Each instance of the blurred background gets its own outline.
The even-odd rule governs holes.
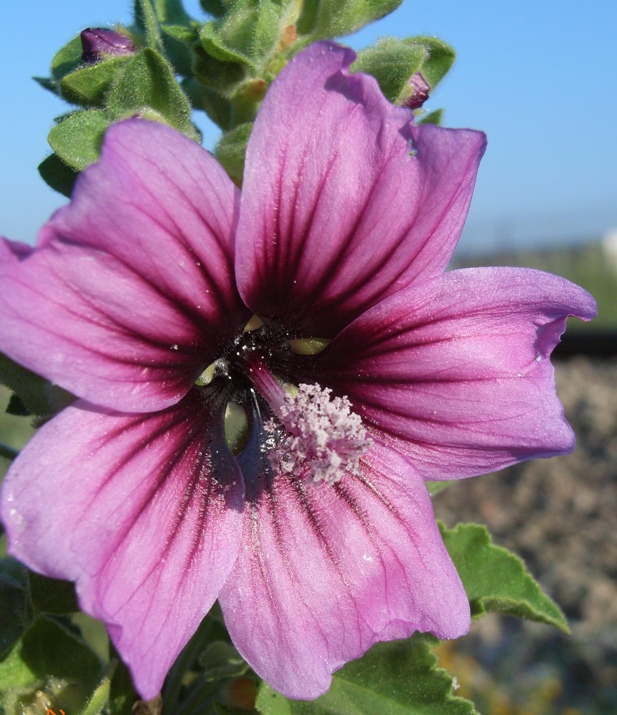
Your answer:
[[[617,4],[612,0],[503,0],[409,0],[387,18],[344,41],[359,50],[381,36],[435,35],[453,45],[458,57],[454,67],[425,106],[428,111],[445,107],[445,126],[481,128],[488,134],[488,150],[481,166],[470,215],[455,258],[455,265],[501,264],[534,266],[563,275],[588,288],[597,298],[601,312],[591,328],[605,331],[602,358],[588,336],[569,358],[556,361],[558,390],[579,439],[575,455],[526,465],[455,485],[435,498],[436,511],[450,526],[460,519],[487,522],[497,541],[523,554],[535,576],[566,611],[572,625],[572,637],[557,636],[548,629],[492,617],[479,622],[468,639],[442,649],[442,657],[461,684],[461,693],[475,697],[480,711],[488,715],[592,715],[617,712],[617,533],[613,525],[617,508],[617,362],[614,356],[617,309],[617,52]],[[84,28],[131,23],[131,0],[60,0],[41,2],[26,0],[3,7],[3,33],[0,51],[2,110],[0,114],[0,232],[9,238],[33,243],[38,229],[65,200],[38,177],[37,166],[50,151],[46,138],[55,118],[68,108],[30,78],[47,75],[54,52]],[[28,418],[0,417],[1,440],[19,447],[29,435]],[[213,148],[218,131],[200,114],[196,117],[207,148]],[[185,0],[185,7],[196,19],[204,19],[197,0]]]

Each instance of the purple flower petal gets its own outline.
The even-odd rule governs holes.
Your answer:
[[[151,416],[94,412],[83,402],[67,409],[40,430],[14,464],[2,487],[2,518],[8,533],[11,553],[33,569],[49,576],[76,581],[80,604],[86,612],[104,621],[120,654],[131,669],[137,689],[146,700],[157,695],[168,670],[217,597],[235,559],[241,537],[244,488],[239,470],[225,443],[221,425],[212,420],[193,391],[180,404]]]
[[[387,103],[374,79],[363,74],[349,75],[348,69],[355,56],[352,51],[323,41],[300,53],[278,77],[264,101],[249,142],[238,229],[237,281],[246,304],[260,316],[276,316],[285,311],[293,324],[311,336],[330,337],[365,309],[420,277],[436,275],[445,267],[458,240],[471,198],[477,167],[486,142],[482,133],[466,130],[449,130],[428,125],[413,127],[413,112]]]
[[[462,584],[440,538],[426,486],[410,465],[392,450],[376,445],[365,456],[360,477],[345,477],[337,484],[308,484],[298,477],[278,475],[269,486],[252,490],[247,474],[247,501],[242,545],[236,564],[219,600],[234,644],[256,672],[287,697],[309,699],[324,693],[331,683],[331,673],[350,660],[359,657],[375,642],[406,637],[417,630],[428,631],[445,638],[459,637],[470,628],[469,606]]]
[[[559,277],[529,269],[481,268],[456,271],[396,294],[360,317],[336,338],[323,354],[323,383],[348,396],[368,426],[389,437],[395,447],[409,457],[416,468],[428,479],[450,479],[488,472],[522,460],[571,452],[575,441],[555,392],[553,369],[548,357],[565,329],[566,317],[571,314],[589,321],[596,313],[595,301],[586,291]]]
[[[131,120],[111,127],[106,136],[101,161],[85,171],[79,179],[70,205],[56,213],[40,234],[39,246],[28,258],[0,261],[0,349],[18,362],[84,398],[109,408],[136,411],[160,409],[181,399],[204,367],[218,356],[221,345],[237,331],[248,315],[238,296],[233,277],[233,226],[238,193],[220,166],[202,148],[179,133],[159,123]]]

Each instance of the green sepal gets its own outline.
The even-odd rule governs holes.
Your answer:
[[[0,658],[1,661],[9,650],[22,636],[32,622],[33,615],[28,592],[28,571],[20,562],[11,557],[2,557],[0,561]]]
[[[209,643],[201,654],[198,660],[199,664],[203,670],[203,676],[206,681],[210,681],[239,676],[245,674],[249,667],[232,644],[226,641],[215,641]]]
[[[79,607],[75,591],[74,584],[71,582],[50,578],[34,572],[29,572],[29,586],[32,605],[39,611],[56,614],[67,614],[79,611]]]
[[[461,578],[470,601],[473,618],[477,618],[489,612],[498,612],[550,625],[568,633],[569,629],[563,614],[557,605],[544,593],[518,556],[504,548],[493,544],[485,526],[477,524],[459,524],[452,531],[440,524],[440,529],[446,546]]]
[[[19,395],[12,393],[9,399],[9,402],[6,408],[5,412],[10,415],[22,417],[32,415],[31,411],[27,408],[25,404]]]
[[[229,3],[228,0],[200,0],[200,4],[203,10],[207,13],[214,17],[219,18],[223,16],[227,12]]]
[[[192,50],[193,45],[199,41],[199,23],[191,22],[190,26],[171,24],[165,24],[160,27],[163,32],[163,40],[167,54],[176,72],[185,77],[190,77],[192,74],[193,55]]]
[[[111,661],[108,665],[98,685],[90,697],[86,705],[79,715],[100,715],[105,712],[108,712],[107,708],[109,703],[111,688],[111,680],[115,669],[117,665],[117,661]]]
[[[198,136],[191,122],[190,116],[191,108],[188,100],[177,83],[173,69],[165,58],[158,52],[150,48],[145,48],[131,58],[130,62],[120,78],[113,85],[108,97],[107,110],[112,120],[117,121],[137,114],[148,118],[159,119],[198,141]]]
[[[40,86],[58,96],[60,92],[57,82],[50,78],[46,78],[34,76],[32,79],[40,85]]]
[[[0,353],[0,383],[6,386],[19,396],[29,413],[38,416],[49,416],[57,413],[75,399],[71,394],[27,369]]]
[[[161,52],[163,51],[163,42],[160,30],[160,23],[154,6],[151,0],[135,0],[134,5],[135,28],[138,34],[142,35],[144,43],[151,49]]]
[[[264,715],[331,715],[343,713],[349,715],[445,715],[478,715],[471,702],[452,694],[452,680],[446,671],[438,667],[433,648],[440,641],[427,634],[416,634],[410,639],[377,644],[360,659],[349,663],[334,674],[331,687],[326,694],[312,701],[289,700],[264,683],[261,687],[256,702],[257,710]]]
[[[214,90],[204,86],[193,77],[183,79],[181,85],[193,108],[204,111],[212,121],[224,131],[230,130],[231,126],[233,111],[231,103],[229,100]]]
[[[102,664],[98,657],[79,636],[52,617],[38,616],[0,662],[0,691],[4,697],[2,703],[7,711],[23,712],[20,708],[32,703],[40,691],[44,692],[49,702],[48,708],[63,708],[67,713],[82,712],[100,683]]]
[[[201,29],[200,36],[203,47],[208,54],[222,62],[234,62],[245,65],[256,72],[265,66],[274,53],[280,37],[282,4],[274,0],[237,0],[222,19],[206,22]]]
[[[247,144],[253,127],[253,123],[245,123],[239,125],[222,136],[215,149],[215,155],[217,159],[225,169],[230,177],[238,186],[242,185]]]
[[[60,82],[61,96],[67,101],[74,104],[92,106],[104,106],[106,95],[115,79],[125,70],[127,65],[131,60],[131,56],[107,57],[94,64],[83,66],[65,75]]]
[[[401,5],[402,0],[305,0],[296,26],[299,34],[309,36],[311,41],[351,34],[368,24],[384,17]]]
[[[64,162],[60,158],[55,152],[42,161],[38,166],[38,170],[41,177],[51,188],[67,197],[70,197],[79,172],[70,167]]]
[[[92,109],[75,112],[62,119],[51,131],[48,137],[49,144],[63,162],[79,172],[99,159],[104,134],[110,123],[102,110]]]
[[[231,95],[236,87],[240,85],[246,77],[246,67],[240,63],[232,62],[225,62],[215,58],[205,50],[201,42],[193,46],[193,60],[192,71],[197,80],[203,85],[223,95]]]
[[[57,52],[52,61],[51,67],[52,79],[58,81],[67,74],[75,70],[82,62],[83,49],[80,34],[72,39],[63,47]]]
[[[386,38],[359,53],[357,59],[352,66],[352,72],[361,71],[372,75],[377,79],[383,93],[390,102],[400,105],[411,95],[410,78],[414,73],[420,72],[432,90],[449,70],[455,58],[454,50],[447,44],[435,38],[427,37],[413,37],[405,39]]]
[[[405,43],[422,47],[427,52],[421,71],[424,78],[432,90],[437,86],[453,65],[455,58],[455,51],[451,46],[435,37],[418,36],[404,40]]]
[[[406,44],[404,41],[392,38],[387,38],[368,48],[359,52],[356,60],[350,69],[354,72],[362,72],[370,74],[376,78],[385,97],[393,104],[401,104],[410,94],[409,80],[414,73],[420,71],[426,56],[425,49],[420,46]]]
[[[110,640],[110,664],[113,668],[110,685],[109,702],[109,707],[110,715],[130,715],[134,712],[133,705],[139,698],[135,690],[130,672],[125,664],[120,658]]]
[[[428,124],[441,125],[443,118],[444,110],[441,108],[428,113],[417,120],[417,124]]]

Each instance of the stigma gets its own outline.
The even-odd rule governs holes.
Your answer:
[[[271,419],[264,425],[267,436],[265,442],[268,458],[272,466],[280,472],[303,477],[307,481],[316,483],[323,482],[333,484],[341,480],[345,474],[360,475],[360,458],[370,448],[372,441],[367,435],[360,416],[352,411],[352,406],[347,397],[332,397],[330,389],[314,384],[300,384],[294,394],[286,393],[277,410],[277,419]]]

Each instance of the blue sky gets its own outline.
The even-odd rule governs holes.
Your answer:
[[[457,52],[457,64],[428,103],[429,110],[444,106],[447,126],[479,128],[488,133],[488,150],[482,164],[462,249],[581,237],[617,227],[617,47],[617,3],[612,0],[588,0],[585,4],[568,0],[407,0],[397,11],[347,41],[358,49],[383,36],[435,35],[452,44]],[[52,55],[83,27],[130,23],[131,0],[48,0],[44,2],[25,0],[3,8],[3,38],[0,48],[2,110],[0,117],[0,232],[10,238],[32,242],[38,228],[65,199],[47,188],[38,175],[36,166],[50,152],[46,139],[54,118],[68,107],[32,82],[32,75],[47,76]],[[185,0],[185,7],[198,19],[203,17],[197,0]],[[206,132],[206,144],[214,142],[213,132]]]

